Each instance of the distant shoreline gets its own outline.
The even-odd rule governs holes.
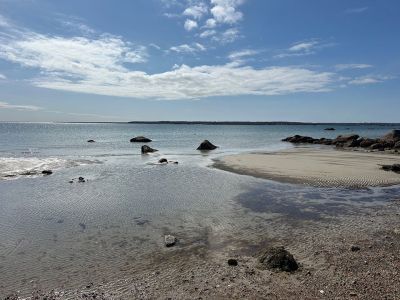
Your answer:
[[[400,126],[400,123],[368,122],[358,122],[354,123],[350,122],[341,123],[329,122],[302,122],[280,121],[140,121],[118,122],[96,121],[98,122],[88,121],[58,122],[40,122],[18,121],[0,121],[0,123],[29,123],[38,124],[42,123],[65,124],[136,124],[175,125],[301,125],[318,126],[322,125],[329,126],[327,125],[342,126],[358,126],[362,125],[367,126]]]

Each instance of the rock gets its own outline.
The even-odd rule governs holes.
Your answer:
[[[73,182],[73,180],[71,180],[68,182],[72,184]]]
[[[398,173],[400,173],[400,164],[395,164],[391,165],[382,165],[381,168],[386,171],[392,171]]]
[[[79,225],[83,231],[84,230],[86,229],[86,225],[83,223],[79,223]]]
[[[238,261],[235,259],[228,259],[228,261],[227,261],[229,266],[237,266],[238,265]]]
[[[157,162],[162,163],[168,163],[168,160],[164,158],[162,158]]]
[[[164,240],[165,246],[167,247],[171,247],[175,245],[176,243],[176,238],[174,236],[170,235],[165,235]]]
[[[392,131],[381,138],[380,139],[381,141],[388,142],[396,143],[396,142],[400,141],[400,130],[392,130]]]
[[[89,143],[94,143],[95,141],[96,140],[91,140],[93,139],[86,141]]]
[[[359,141],[359,146],[363,148],[367,148],[377,143],[377,140],[375,139],[365,138],[361,138]]]
[[[360,141],[361,143],[360,139],[354,139],[356,140],[351,140],[345,143],[344,144],[345,147],[359,147],[360,145]]]
[[[151,153],[158,151],[157,149],[154,149],[146,145],[143,145],[141,148],[141,152],[142,154]]]
[[[400,149],[400,141],[396,142],[393,148],[396,149]]]
[[[372,150],[384,150],[384,145],[381,143],[376,143],[370,146],[371,151]]]
[[[289,142],[297,144],[298,143],[313,143],[318,140],[308,136],[295,135],[296,136],[288,137],[282,140],[283,141]]]
[[[50,170],[43,170],[42,173],[44,175],[51,175],[53,172]]]
[[[341,143],[343,144],[347,143],[351,141],[357,140],[359,137],[359,135],[339,135],[332,141],[335,145],[339,143],[340,145]]]
[[[330,128],[326,128],[323,130],[328,131],[335,131],[336,129],[332,127],[328,127]]]
[[[208,140],[204,140],[199,146],[197,149],[198,150],[208,151],[209,150],[213,150],[217,148],[218,148],[218,147],[214,145],[210,142]]]
[[[362,249],[358,246],[353,245],[353,247],[352,245],[350,249],[352,252],[356,252],[361,250]]]
[[[143,136],[138,136],[133,138],[129,141],[131,142],[146,143],[151,142],[152,140]]]
[[[298,265],[292,254],[290,253],[282,247],[272,247],[267,250],[261,257],[259,261],[265,266],[270,269],[278,269],[282,271],[290,272],[294,271],[298,269]]]
[[[80,177],[79,176],[78,181],[84,183],[85,181],[84,177]]]

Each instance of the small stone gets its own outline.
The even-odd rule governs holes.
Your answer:
[[[53,173],[52,170],[43,170],[42,173],[44,175],[51,175]]]
[[[84,177],[80,177],[79,176],[78,181],[84,183],[82,182],[86,182],[85,181]]]
[[[353,247],[352,245],[350,250],[353,252],[356,252],[361,250],[362,249],[358,246],[353,245]]]
[[[231,266],[237,266],[238,265],[238,261],[235,259],[228,259],[228,265]]]
[[[176,243],[176,237],[175,237],[171,235],[165,235],[164,240],[166,248],[167,247],[171,247],[175,245]]]
[[[86,142],[90,143],[92,143],[96,142],[92,139],[91,139]]]

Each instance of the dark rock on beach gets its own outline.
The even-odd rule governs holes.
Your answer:
[[[382,165],[381,168],[386,171],[392,171],[398,173],[400,173],[400,164],[395,164],[391,165]]]
[[[277,269],[282,271],[291,272],[297,270],[299,266],[291,253],[284,249],[284,247],[271,247],[265,251],[265,253],[261,256],[259,260],[263,265],[269,269]]]
[[[89,139],[91,140],[86,141],[89,143],[95,143],[95,140]]]
[[[175,236],[169,235],[165,235],[164,240],[165,246],[167,247],[171,247],[175,245],[177,240]]]
[[[43,170],[42,173],[44,175],[51,175],[53,172],[50,170]]]
[[[168,163],[168,160],[164,158],[161,158],[158,162],[162,164]]]
[[[143,154],[152,153],[158,151],[157,149],[154,149],[146,145],[143,145],[141,148],[141,153]]]
[[[227,263],[228,263],[229,266],[237,266],[238,265],[238,261],[235,259],[228,259]]]
[[[206,151],[210,150],[214,150],[214,149],[218,148],[218,147],[214,145],[210,142],[208,140],[204,140],[199,146],[197,149],[198,150]]]
[[[382,141],[384,142],[395,143],[400,141],[400,130],[392,130],[392,131],[381,138]]]
[[[351,246],[350,250],[353,252],[357,252],[361,250],[362,249],[358,246],[352,245],[354,246]]]
[[[130,140],[130,142],[145,143],[151,142],[152,140],[146,137],[142,136],[138,136],[133,138]]]
[[[84,177],[79,177],[78,180],[79,182],[84,183],[85,181]]]

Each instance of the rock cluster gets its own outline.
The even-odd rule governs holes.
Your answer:
[[[395,164],[391,165],[382,165],[381,168],[386,171],[392,171],[398,173],[400,173],[400,164]]]
[[[352,148],[356,147],[368,149],[373,150],[396,150],[400,149],[400,130],[392,130],[391,132],[380,138],[374,139],[361,137],[355,134],[353,135],[340,135],[334,139],[320,138],[314,138],[306,136],[297,135],[285,138],[282,141],[290,142],[296,144],[304,143],[309,144],[313,144],[334,145],[337,147],[348,147]]]

